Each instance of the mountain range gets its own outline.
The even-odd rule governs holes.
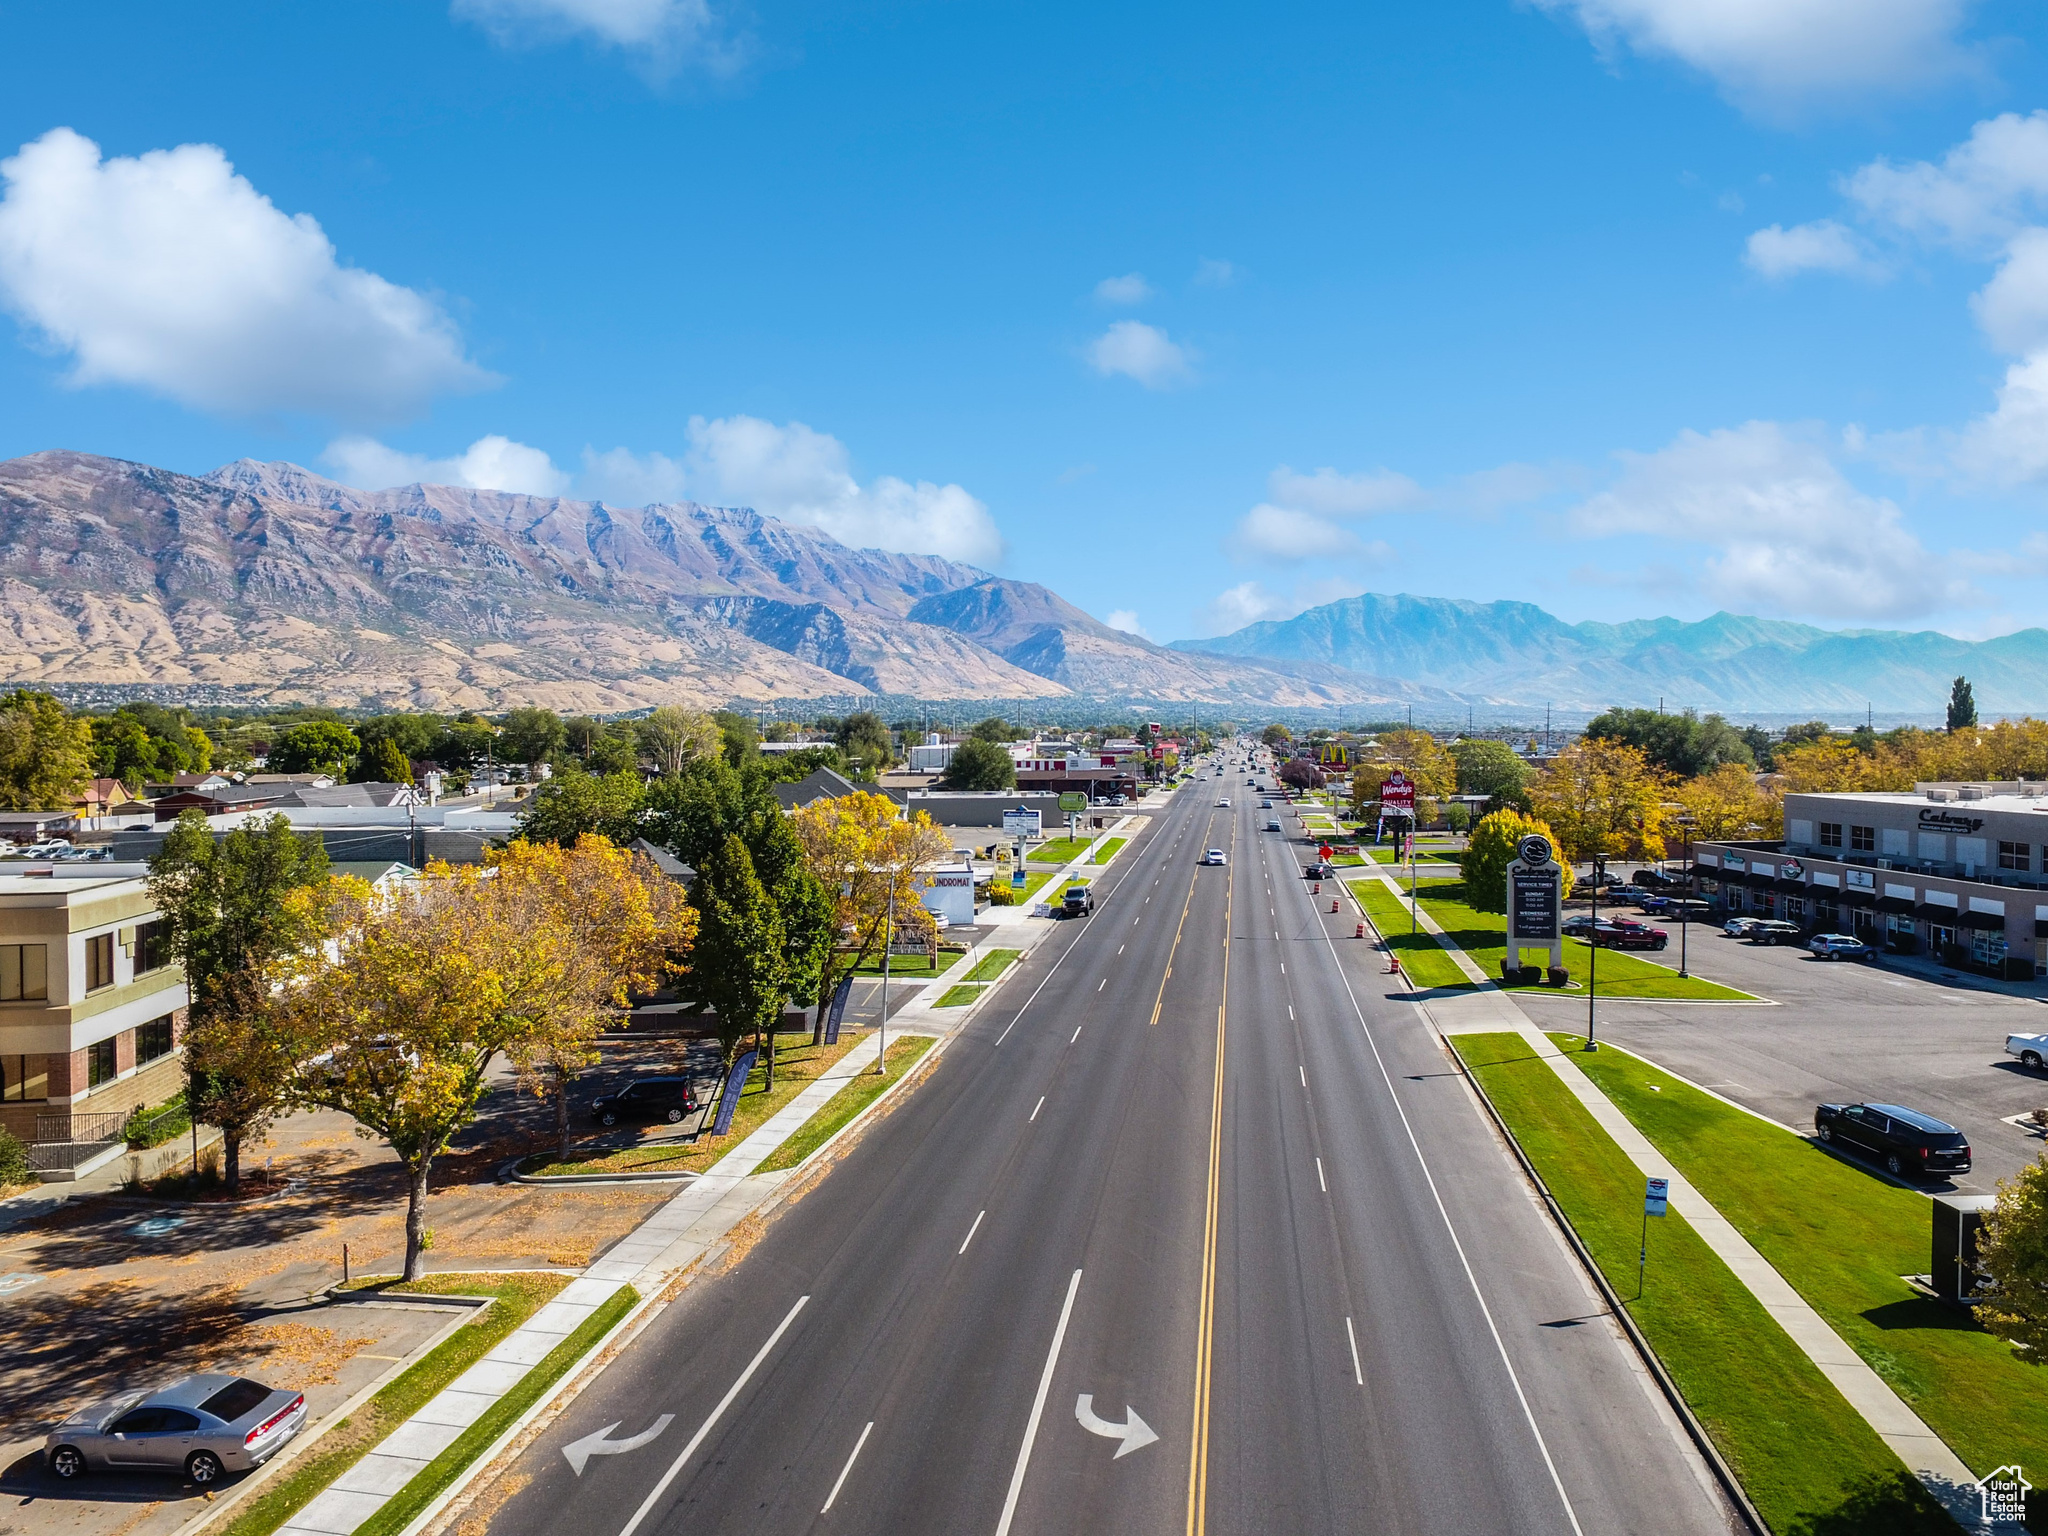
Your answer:
[[[1047,589],[937,557],[848,548],[817,529],[744,510],[680,503],[639,507],[426,484],[364,493],[291,464],[240,460],[201,478],[80,452],[50,451],[0,463],[0,681],[228,690],[250,702],[454,709],[539,704],[565,711],[623,711],[671,701],[698,704],[887,696],[934,700],[1118,699],[1149,702],[1208,701],[1289,708],[1456,703],[1439,689],[1379,680],[1342,667],[1176,651],[1106,626]]]
[[[1980,710],[2014,713],[2048,706],[2048,631],[2032,629],[1977,643],[1930,631],[1826,630],[1802,624],[1719,613],[1697,622],[1662,618],[1616,623],[1565,623],[1532,604],[1508,601],[1486,603],[1405,595],[1367,594],[1312,608],[1288,620],[1261,622],[1217,638],[1173,642],[1183,652],[1340,668],[1407,679],[1463,696],[1477,706],[1554,704],[1563,711],[1596,711],[1613,705],[1695,707],[1702,710],[1845,715],[1874,711],[1938,716],[1956,676],[1969,676]]]

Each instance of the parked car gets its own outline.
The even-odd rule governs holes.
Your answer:
[[[45,1439],[46,1464],[60,1478],[71,1481],[89,1470],[111,1469],[183,1473],[202,1488],[212,1486],[228,1471],[249,1471],[262,1464],[298,1434],[307,1419],[303,1394],[272,1388],[241,1376],[210,1374],[179,1377],[152,1388],[128,1392],[87,1405],[64,1419]]]
[[[1797,941],[1801,931],[1797,924],[1780,920],[1762,920],[1753,922],[1745,936],[1750,942],[1763,945],[1775,945]]]
[[[1660,894],[1645,894],[1637,900],[1636,905],[1639,910],[1652,915],[1662,914],[1672,907],[1672,897]]]
[[[1604,888],[1605,897],[1618,903],[1638,901],[1648,893],[1639,886],[1629,883],[1623,883]]]
[[[591,1113],[600,1125],[609,1127],[625,1121],[678,1123],[699,1107],[687,1077],[669,1075],[636,1077],[618,1092],[599,1096],[592,1102]]]
[[[2005,1049],[2009,1055],[2016,1056],[2024,1066],[2039,1071],[2048,1060],[2048,1034],[2018,1034],[2007,1037]]]
[[[1075,917],[1089,914],[1093,908],[1092,891],[1088,886],[1069,886],[1062,895],[1061,914],[1066,917]]]
[[[1206,866],[1222,866],[1227,862],[1224,850],[1212,847],[1206,850],[1199,862]]]
[[[1829,960],[1849,959],[1864,960],[1873,959],[1877,951],[1862,940],[1851,935],[1837,934],[1820,934],[1810,938],[1807,947],[1817,958]]]
[[[1763,920],[1753,917],[1739,916],[1728,919],[1723,925],[1723,932],[1728,936],[1740,938],[1746,936],[1752,927]]]
[[[1815,1127],[1819,1139],[1833,1146],[1844,1146],[1873,1155],[1894,1175],[1927,1177],[1970,1172],[1973,1158],[1967,1138],[1956,1127],[1934,1117],[1893,1104],[1872,1104],[1820,1104],[1815,1111]]]
[[[1602,919],[1592,941],[1599,946],[1621,949],[1645,949],[1662,951],[1668,944],[1668,935],[1664,930],[1624,919],[1609,921]]]

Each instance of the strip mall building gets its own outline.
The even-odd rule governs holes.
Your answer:
[[[2048,974],[2048,782],[1923,783],[1909,793],[1787,794],[1783,842],[1696,843],[1695,869],[1700,891],[1725,912],[1775,917],[1815,931],[1850,932],[1898,953],[1925,954],[1947,963],[2017,979]]]

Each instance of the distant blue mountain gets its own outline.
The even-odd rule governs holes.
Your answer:
[[[2048,630],[2032,629],[1988,641],[1968,642],[1931,631],[1826,630],[1806,625],[1720,613],[1695,623],[1664,617],[1620,623],[1565,623],[1533,604],[1368,594],[1308,609],[1289,620],[1257,623],[1222,637],[1173,642],[1173,649],[1289,663],[1316,663],[1455,692],[1493,703],[1593,710],[1624,705],[1767,713],[1940,712],[1956,675],[1970,677],[1980,709],[1994,713],[2048,708]]]

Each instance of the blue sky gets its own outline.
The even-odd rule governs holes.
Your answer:
[[[689,496],[815,521],[851,541],[951,554],[1053,587],[1095,613],[1163,639],[1211,633],[1361,589],[1535,601],[1569,619],[1735,612],[1982,636],[2048,621],[2048,115],[2048,26],[2039,7],[1996,0],[1446,0],[1427,6],[727,5],[723,0],[458,0],[454,5],[0,7],[0,47],[15,64],[0,112],[0,458],[63,446],[200,472],[237,457],[288,458],[361,486],[428,478],[634,502]]]

